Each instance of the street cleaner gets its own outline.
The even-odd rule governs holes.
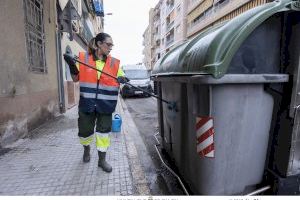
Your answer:
[[[110,137],[112,122],[112,114],[115,110],[117,102],[120,83],[125,83],[129,81],[120,67],[120,60],[109,56],[113,46],[113,41],[110,35],[102,32],[90,41],[89,45],[88,52],[79,52],[79,59],[80,61],[94,67],[100,71],[89,68],[80,63],[79,66],[79,71],[74,59],[69,55],[64,55],[65,60],[69,66],[73,81],[75,82],[79,81],[80,87],[80,97],[78,109],[79,116],[78,121],[78,134],[80,142],[84,147],[83,162],[90,162],[90,144],[96,136],[96,145],[99,159],[98,164],[105,172],[112,172],[112,167],[106,160],[106,153],[110,145]],[[117,78],[115,79],[105,74],[107,74]]]

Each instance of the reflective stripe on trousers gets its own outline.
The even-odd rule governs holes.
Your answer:
[[[110,132],[108,133],[104,133],[96,132],[96,144],[97,150],[102,152],[106,152],[108,148],[110,145]]]
[[[85,138],[83,137],[79,137],[80,143],[81,144],[84,146],[87,146],[91,144],[92,141],[93,143],[94,135],[93,133],[91,136]]]

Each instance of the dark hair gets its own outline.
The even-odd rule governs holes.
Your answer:
[[[95,51],[96,51],[95,42],[95,38],[92,38],[88,44],[88,52],[90,55],[94,55]]]
[[[98,34],[97,34],[95,38],[95,45],[96,43],[96,46],[98,41],[102,42],[106,40],[105,39],[109,37],[110,39],[111,37],[109,34],[102,32]]]

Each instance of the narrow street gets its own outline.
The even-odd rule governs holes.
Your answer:
[[[155,140],[154,135],[158,131],[157,110],[157,100],[152,97],[148,98],[129,98],[125,99],[125,102],[134,122],[135,123],[145,145],[147,149],[147,152],[143,151],[137,151],[141,153],[139,156],[145,169],[145,173],[148,180],[149,180],[151,193],[158,195],[184,195],[183,191],[175,177],[166,169],[161,162],[157,153],[154,147],[157,144]],[[144,159],[147,157],[151,157],[151,160]]]

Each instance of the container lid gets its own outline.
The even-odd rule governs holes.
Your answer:
[[[200,33],[192,39],[187,41],[168,52],[167,54],[157,61],[152,72],[152,76],[161,76],[197,74],[209,74],[216,78],[222,77],[227,71],[230,63],[233,57],[241,45],[256,28],[271,16],[279,12],[300,9],[297,7],[300,1],[286,0],[278,0],[253,8],[229,21],[210,28]]]

